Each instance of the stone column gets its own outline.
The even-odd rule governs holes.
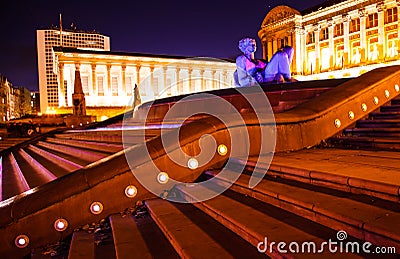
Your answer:
[[[302,71],[301,64],[301,55],[302,51],[301,44],[301,33],[302,33],[300,28],[296,28],[294,32],[294,42],[293,47],[295,51],[294,56],[292,62],[292,71],[290,71],[294,74],[298,74]]]
[[[226,70],[222,72],[223,80],[222,80],[224,84],[223,85],[224,88],[226,88],[226,85],[230,85],[228,84],[227,75],[228,74]]]
[[[92,92],[94,96],[97,96],[98,94],[96,84],[96,69],[97,65],[95,64],[91,64],[91,68],[92,70],[91,74],[92,80]]]
[[[399,56],[400,52],[400,27],[398,24],[397,27],[398,25],[397,34],[397,44],[398,52],[397,56]],[[398,16],[399,18],[400,10],[400,6],[399,8],[400,2],[398,1],[397,2],[397,6],[398,4],[397,10]]]
[[[365,64],[367,60],[367,53],[366,46],[367,48],[366,41],[366,18],[367,18],[364,10],[360,10],[359,12],[360,18],[360,52],[361,58],[360,62],[361,64]]]
[[[273,38],[272,43],[272,52],[273,52],[270,58],[271,60],[273,53],[274,55],[274,51],[275,53],[278,49],[277,39],[275,38]]]
[[[320,29],[318,25],[314,32],[315,38],[315,58],[316,56],[315,69],[313,66],[312,70],[312,73],[319,73],[320,71],[320,52],[319,41],[319,37]]]
[[[139,86],[140,82],[140,72],[141,66],[142,65],[138,64],[136,66],[136,76],[137,86]]]
[[[215,77],[216,73],[216,70],[212,70],[211,73],[211,81],[212,79],[211,84],[211,86],[212,90],[217,89],[216,85],[216,81]]]
[[[154,65],[151,65],[149,66],[150,70],[149,80],[150,88],[153,92],[153,95],[154,97],[158,95],[158,86],[152,85],[154,84],[153,79]]]
[[[266,59],[268,62],[271,58],[273,54],[272,51],[273,46],[272,45],[272,41],[268,41],[267,44],[267,55]]]
[[[112,96],[112,92],[111,79],[111,65],[107,64],[109,65],[106,65],[107,69],[107,87],[105,87],[105,90],[107,90],[107,94],[105,91],[105,96]]]
[[[59,65],[59,72],[60,86],[60,92],[61,96],[59,97],[60,105],[63,106],[68,106],[68,105],[65,100],[66,98],[67,91],[66,90],[66,86],[64,84],[64,65],[61,61],[58,65]]]
[[[192,68],[188,68],[188,82],[189,86],[188,87],[189,93],[193,92],[194,88],[194,85],[192,83],[192,74],[193,70]]]
[[[300,58],[299,63],[300,61],[301,70],[298,72],[301,72],[302,75],[306,74],[307,70],[307,51],[306,42],[307,44],[308,31],[307,31],[303,29],[302,32],[300,39]]]
[[[167,85],[167,68],[164,66],[162,66],[162,73],[163,83],[161,84],[161,88],[164,87],[164,89],[159,89],[159,93],[160,92],[164,90],[166,91],[166,96],[170,96],[171,94],[171,86],[169,85]]]
[[[123,64],[121,66],[121,72],[122,80],[121,78],[122,84],[121,88],[122,86],[121,92],[119,92],[119,95],[122,96],[126,95],[126,66],[127,65]]]
[[[201,91],[203,91],[207,90],[206,87],[205,71],[205,69],[201,69],[200,72],[201,87]]]
[[[180,70],[182,70],[178,67],[175,68],[176,78],[175,76],[176,80],[176,94],[178,95],[182,94],[183,91],[182,88],[183,87],[180,81]]]
[[[328,26],[329,39],[328,42],[329,45],[328,46],[330,55],[329,60],[329,68],[331,68],[331,70],[334,66],[335,58],[335,54],[334,37],[334,26],[335,26],[333,22],[330,22]]]
[[[378,17],[378,48],[379,54],[378,58],[380,61],[384,61],[383,60],[386,55],[386,48],[384,47],[385,41],[384,14],[384,7],[383,3],[377,5]]]
[[[344,48],[343,59],[344,63],[343,66],[346,67],[349,65],[349,46],[349,28],[350,18],[347,14],[343,19],[344,27]]]
[[[268,54],[267,43],[265,40],[262,40],[262,47],[263,55],[263,59],[267,59]]]

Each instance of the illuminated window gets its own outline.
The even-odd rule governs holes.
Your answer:
[[[114,96],[118,96],[118,77],[114,76],[112,76],[111,79],[111,83],[112,95]]]
[[[344,33],[344,27],[343,23],[339,23],[341,24],[336,24],[335,27],[335,37],[340,36],[342,36]]]
[[[339,67],[343,67],[344,63],[344,56],[343,58],[344,46],[342,45],[340,45],[336,47],[336,66]]]
[[[368,60],[373,61],[377,60],[379,55],[378,46],[377,47],[378,39],[379,38],[375,37],[369,40],[368,56]]]
[[[126,77],[126,93],[128,96],[132,96],[133,88],[132,83],[133,81],[131,76],[127,76],[129,77]]]
[[[396,22],[398,19],[397,15],[398,11],[396,6],[395,8],[387,9],[385,14],[386,16],[385,23],[389,23]]]
[[[68,104],[68,97],[67,86],[67,82],[68,84],[67,80],[64,80],[64,92],[65,104]]]
[[[279,42],[278,40],[279,44],[278,48],[283,48],[281,47],[288,46],[289,44],[288,37],[284,37],[284,38],[279,40]]]
[[[372,14],[369,14],[368,17],[367,24],[367,28],[371,28],[379,26],[378,25],[378,14],[376,13]]]
[[[329,33],[328,28],[325,28],[321,30],[320,36],[320,40],[325,40],[329,39]]]
[[[360,31],[360,20],[358,17],[357,19],[353,19],[351,20],[350,29],[350,33],[356,32]]]
[[[104,96],[104,78],[103,76],[99,76],[98,75],[97,80],[98,96]]]
[[[315,43],[315,33],[313,32],[309,32],[307,36],[307,44]]]
[[[83,76],[81,77],[82,83],[82,88],[85,95],[88,95],[89,93],[89,89],[88,84],[89,86],[89,80],[88,76]]]
[[[308,70],[312,75],[315,72],[316,68],[316,58],[315,51],[309,51],[307,57],[307,66]]]
[[[324,70],[329,69],[330,65],[330,55],[331,57],[330,53],[329,48],[322,48],[321,51],[321,69]]]
[[[387,36],[387,56],[392,58],[397,56],[398,54],[398,46],[397,33],[392,33]]]

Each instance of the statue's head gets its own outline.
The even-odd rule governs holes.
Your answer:
[[[255,39],[251,38],[244,38],[240,40],[238,46],[239,48],[243,53],[247,51],[248,52],[255,52],[256,50],[256,43]],[[250,48],[251,46],[251,50]]]

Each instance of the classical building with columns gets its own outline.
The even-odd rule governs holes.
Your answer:
[[[58,105],[57,110],[61,111],[72,106],[72,98],[75,70],[78,66],[80,70],[83,89],[85,96],[88,114],[94,115],[96,109],[120,111],[132,103],[135,83],[139,86],[140,97],[143,102],[165,97],[230,87],[234,86],[233,73],[237,66],[230,61],[208,58],[193,58],[178,56],[157,55],[137,53],[116,52],[62,47],[53,47],[54,72],[58,82]]]
[[[264,59],[270,60],[274,52],[284,45],[294,46],[295,54],[292,64],[292,71],[297,79],[319,79],[349,77],[354,77],[378,67],[400,64],[399,47],[399,35],[398,6],[400,1],[394,0],[380,1],[374,0],[329,0],[322,4],[302,11],[286,6],[278,6],[272,9],[266,16],[258,33],[262,43]]]

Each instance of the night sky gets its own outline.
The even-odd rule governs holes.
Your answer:
[[[185,0],[170,0],[166,1],[154,0],[127,1],[121,0],[98,1],[72,0],[15,0],[9,1],[2,0],[0,4],[0,72],[12,82],[14,86],[24,86],[31,90],[38,90],[38,84],[36,41],[36,29],[46,29],[53,25],[58,27],[59,21],[59,13],[62,13],[63,28],[70,28],[72,22],[78,29],[87,30],[95,30],[110,37],[111,51],[118,51],[187,56],[205,56],[219,58],[235,58],[240,52],[237,47],[238,40],[245,36],[256,38],[259,44],[257,33],[266,14],[275,6],[284,4],[302,10],[324,2],[324,0],[280,0],[276,1],[250,0],[237,1],[215,0],[203,0],[199,1]],[[259,47],[255,57],[262,57],[262,51]]]

